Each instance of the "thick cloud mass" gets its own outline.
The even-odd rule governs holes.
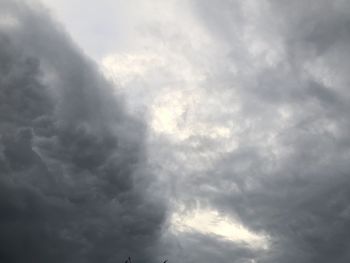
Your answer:
[[[233,218],[250,231],[267,239],[267,247],[262,249],[250,242],[228,241],[212,233],[198,233],[192,229],[168,236],[168,246],[164,248],[170,256],[171,261],[196,262],[253,262],[272,263],[346,262],[350,260],[349,248],[350,196],[350,154],[349,89],[350,33],[349,22],[350,6],[348,1],[263,1],[259,0],[239,1],[232,0],[222,1],[198,0],[192,1],[168,1],[171,8],[163,17],[157,17],[143,27],[147,49],[138,53],[133,50],[125,64],[137,68],[122,80],[128,88],[135,89],[135,84],[154,87],[150,91],[167,94],[154,102],[155,130],[164,136],[155,139],[153,157],[169,184],[169,194],[184,214],[203,209],[213,210],[229,218]],[[148,67],[143,67],[148,58],[151,62]],[[141,62],[135,63],[138,54]],[[117,71],[126,73],[116,66]]]
[[[235,72],[221,71],[224,78],[217,76],[216,83],[223,83],[225,92],[230,92],[238,98],[234,103],[238,106],[238,114],[230,114],[223,123],[233,122],[237,131],[232,138],[238,141],[236,149],[224,155],[205,176],[201,175],[183,183],[188,186],[195,185],[192,190],[202,201],[213,208],[237,218],[254,232],[267,234],[270,239],[269,249],[252,255],[236,255],[232,260],[262,262],[346,262],[350,261],[349,232],[350,171],[349,160],[350,153],[349,90],[349,45],[350,37],[349,16],[350,4],[345,1],[248,1],[244,5],[239,1],[196,1],[195,10],[211,33],[227,46],[227,64],[235,68]],[[215,249],[221,249],[219,244]]]
[[[101,77],[93,64],[85,58],[58,26],[44,12],[41,7],[11,0],[1,0],[0,5],[0,220],[0,262],[121,262],[130,254],[144,262],[154,261],[153,255],[164,216],[162,204],[156,203],[147,191],[151,178],[143,167],[144,157],[144,126],[123,112],[122,101],[117,101],[111,91],[111,86]]]
[[[112,42],[104,43],[95,50],[90,50],[101,38],[77,38],[91,55],[95,52],[110,75],[120,84],[117,89],[126,100],[114,98],[111,87],[98,73],[95,67],[38,5],[25,5],[26,1],[0,0],[0,262],[120,262],[130,254],[139,262],[159,262],[160,254],[171,262],[303,263],[318,262],[350,262],[350,120],[350,76],[350,3],[344,0],[244,0],[174,0],[154,1],[142,0],[89,2],[89,10],[110,10],[104,14],[93,13],[93,21],[114,20],[114,9],[124,14],[106,32],[118,32],[108,40],[109,33],[102,35],[107,41],[123,36],[122,43],[108,54],[101,54]],[[145,131],[145,125],[129,114],[144,112],[149,130]],[[78,17],[66,23],[73,33],[83,19]],[[70,2],[47,0],[68,11]],[[77,0],[76,5],[86,5],[87,1]],[[166,201],[159,201],[160,192]]]

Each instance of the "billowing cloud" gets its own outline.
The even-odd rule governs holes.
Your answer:
[[[349,260],[348,245],[348,221],[349,181],[348,148],[349,124],[347,117],[349,112],[348,75],[349,47],[348,16],[350,7],[346,1],[251,1],[189,1],[166,1],[173,9],[159,3],[165,14],[172,10],[177,15],[144,19],[141,42],[148,47],[129,51],[128,55],[109,56],[103,63],[118,77],[120,71],[120,83],[132,97],[149,88],[151,95],[144,100],[150,105],[150,126],[156,135],[150,141],[150,155],[163,179],[168,185],[174,213],[168,227],[175,235],[166,237],[173,260],[180,258],[186,262],[345,262]],[[245,234],[236,230],[243,229],[253,236],[266,238],[266,249],[259,249],[259,243],[244,238]],[[125,71],[124,63],[133,69]]]
[[[348,156],[349,122],[346,117],[349,112],[349,99],[347,87],[349,51],[348,15],[349,5],[343,1],[296,1],[292,3],[273,1],[248,1],[243,4],[238,1],[224,1],[219,3],[196,1],[195,9],[202,22],[220,42],[225,43],[228,48],[226,60],[227,68],[220,71],[227,81],[222,91],[234,94],[238,99],[233,102],[238,110],[222,121],[222,125],[232,122],[234,129],[238,131],[232,139],[238,141],[237,147],[223,156],[206,172],[183,182],[188,192],[195,195],[203,204],[237,219],[254,232],[266,234],[270,239],[269,250],[253,255],[249,260],[256,262],[346,262],[349,258],[348,247],[349,173]],[[207,114],[213,119],[219,119],[216,111]],[[227,112],[233,105],[226,105]],[[235,72],[230,72],[229,68],[235,68]],[[214,80],[209,85],[216,85]]]
[[[1,42],[0,147],[1,189],[1,236],[3,261],[10,262],[55,260],[72,262],[119,261],[129,253],[141,261],[159,260],[160,256],[168,258],[170,262],[303,262],[349,262],[349,134],[349,53],[349,3],[343,0],[323,1],[225,0],[221,1],[191,0],[143,1],[139,0],[85,3],[87,10],[100,10],[105,14],[87,12],[80,15],[88,20],[94,30],[81,29],[83,17],[74,19],[65,1],[45,0],[61,9],[68,31],[73,33],[72,37],[99,63],[100,69],[81,55],[57,24],[53,23],[37,5],[20,7],[9,1],[2,1],[0,22]],[[97,71],[102,71],[115,85],[108,84]],[[81,6],[82,1],[76,0],[73,5]],[[104,28],[99,35],[95,28]]]
[[[130,116],[124,110],[123,101],[114,96],[110,85],[100,74],[93,62],[85,58],[59,26],[48,17],[42,7],[36,4],[5,0],[0,3],[0,166],[1,173],[0,186],[0,262],[120,262],[130,255],[147,262],[154,262],[156,255],[156,247],[165,214],[164,206],[151,192],[152,176],[145,165],[144,138],[144,124]]]

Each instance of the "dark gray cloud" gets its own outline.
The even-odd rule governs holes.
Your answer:
[[[28,6],[12,1],[1,1],[0,38],[0,169],[1,173],[0,194],[0,260],[6,262],[38,261],[69,262],[121,261],[129,253],[140,261],[155,261],[159,255],[169,258],[169,262],[349,262],[350,147],[349,97],[349,23],[350,5],[345,1],[273,1],[196,1],[171,1],[159,6],[165,15],[153,20],[145,16],[140,18],[141,30],[148,38],[135,39],[147,48],[131,48],[125,56],[116,54],[116,58],[121,60],[119,69],[126,97],[133,100],[130,105],[149,109],[150,128],[154,130],[147,139],[144,125],[125,112],[122,100],[114,97],[110,86],[98,73],[92,62],[85,58],[59,26],[50,20],[38,5]],[[233,218],[254,234],[267,237],[267,248],[258,247],[247,237],[226,240],[216,234],[197,231],[179,231],[165,211],[175,212],[185,217],[198,209],[212,209],[229,218]],[[160,189],[167,203],[161,202],[153,190]],[[157,127],[153,127],[152,113],[160,119]],[[145,1],[130,3],[132,8],[141,3],[146,7]],[[168,10],[176,6],[175,16]],[[239,232],[231,235],[245,235]]]
[[[210,33],[228,48],[226,57],[228,65],[234,65],[238,70],[232,74],[228,69],[219,76],[209,76],[206,87],[216,84],[224,92],[233,92],[238,98],[239,112],[220,119],[223,125],[232,122],[238,131],[230,140],[238,140],[238,146],[232,151],[222,155],[209,171],[177,182],[188,191],[179,198],[188,203],[189,211],[196,195],[196,201],[238,219],[253,232],[268,235],[270,239],[269,249],[250,254],[237,252],[228,259],[217,257],[217,262],[349,262],[349,214],[350,184],[349,148],[350,123],[348,119],[350,102],[348,89],[349,79],[349,3],[345,1],[253,1],[243,4],[239,1],[212,2],[208,1],[195,1],[194,10]],[[232,244],[232,250],[245,251]],[[208,262],[205,256],[197,261]],[[206,237],[199,238],[204,246]],[[218,249],[225,251],[217,240]],[[187,154],[191,155],[191,150],[187,148]],[[209,117],[217,116],[214,111]],[[228,110],[233,105],[227,105]]]
[[[3,0],[0,4],[0,219],[0,262],[121,262],[128,254],[143,262],[153,262],[157,255],[157,242],[165,215],[165,206],[150,192],[153,176],[146,170],[144,146],[144,125],[123,111],[123,102],[112,94],[112,86],[103,79],[94,64],[83,56],[62,29],[45,14],[45,10],[37,4]]]
[[[164,27],[164,32],[175,32],[176,40],[164,36],[160,39],[172,47],[177,56],[185,61],[184,66],[194,76],[199,72],[198,80],[185,82],[171,88],[200,96],[185,110],[177,126],[173,141],[158,137],[154,149],[160,170],[169,184],[168,194],[175,202],[186,206],[188,213],[200,207],[212,209],[236,219],[254,233],[268,236],[268,248],[259,250],[238,242],[227,242],[214,235],[187,232],[163,237],[164,249],[172,261],[201,262],[348,262],[349,258],[349,165],[349,93],[347,88],[349,83],[349,21],[350,5],[345,1],[191,1],[194,17],[199,19],[193,31],[187,34],[179,27]],[[231,134],[220,137],[212,127],[228,128]],[[187,44],[186,49],[177,51],[174,42]],[[167,75],[167,80],[181,76],[179,66],[173,76]],[[226,151],[226,145],[232,143],[237,145]],[[176,141],[176,131],[183,137]],[[146,85],[148,76],[143,76]],[[185,95],[179,105],[187,99]]]

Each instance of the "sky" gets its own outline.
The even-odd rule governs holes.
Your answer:
[[[0,262],[104,263],[123,262],[130,256],[135,263],[164,262],[199,263],[273,263],[350,262],[350,121],[347,116],[350,112],[350,2],[343,0],[244,0],[102,0],[98,1],[66,0],[0,0]]]

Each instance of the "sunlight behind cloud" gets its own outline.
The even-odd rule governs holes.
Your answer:
[[[205,210],[197,209],[187,214],[183,215],[178,212],[174,213],[171,220],[171,225],[174,232],[199,232],[208,235],[214,235],[220,238],[237,243],[243,243],[255,249],[268,249],[269,245],[268,237],[264,235],[258,234],[251,231],[246,228],[241,224],[230,218],[214,210]]]
[[[14,29],[18,27],[19,27],[20,23],[18,19],[14,16],[10,14],[6,13],[0,13],[0,29],[6,30],[7,29]]]

